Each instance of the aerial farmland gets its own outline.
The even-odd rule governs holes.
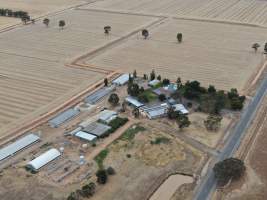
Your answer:
[[[229,181],[229,186],[215,192],[217,180],[213,173],[215,164],[227,157],[235,157],[246,164],[250,158],[244,159],[251,149],[245,147],[263,145],[254,143],[257,133],[262,133],[261,127],[266,120],[266,101],[261,100],[267,93],[266,67],[267,63],[267,1],[261,0],[48,0],[0,0],[0,195],[0,200],[83,200],[88,198],[98,200],[203,200],[212,193],[216,195],[222,200],[225,192],[234,195],[232,188],[237,188],[244,183]],[[254,180],[251,164],[248,173],[244,172],[244,179]],[[253,162],[265,168],[254,159]]]

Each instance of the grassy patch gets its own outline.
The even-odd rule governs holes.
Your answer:
[[[134,139],[136,134],[140,132],[145,130],[145,128],[141,126],[138,125],[134,128],[132,128],[132,127],[125,131],[121,137],[119,138],[122,140],[126,141],[130,141]]]
[[[142,94],[142,95],[146,96],[149,101],[150,102],[156,100],[158,98],[156,94],[155,95],[151,89],[147,89],[149,90],[145,90]]]
[[[156,138],[154,139],[156,140],[152,140],[151,143],[152,145],[157,144],[155,145],[162,144],[166,144],[170,143],[170,139],[165,137],[158,137]]]
[[[108,149],[105,149],[101,151],[94,159],[98,165],[98,166],[101,170],[103,167],[103,163],[109,152]]]

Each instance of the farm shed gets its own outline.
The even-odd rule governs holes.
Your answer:
[[[81,139],[91,142],[95,140],[96,140],[97,137],[96,136],[83,131],[80,131],[76,133],[75,136]]]
[[[168,104],[164,103],[164,104],[157,105],[150,107],[143,107],[139,110],[141,110],[141,113],[143,113],[150,119],[154,119],[166,116],[168,108],[169,108]]]
[[[117,112],[109,110],[105,110],[99,113],[99,120],[104,123],[108,123],[114,119],[117,118],[118,115]]]
[[[54,149],[51,149],[42,154],[38,157],[28,163],[26,167],[29,169],[30,169],[36,172],[37,171],[41,168],[46,165],[50,162],[54,160],[60,156],[61,154],[57,149],[53,148]]]
[[[115,85],[121,86],[126,84],[129,80],[129,78],[130,74],[124,74],[120,76],[111,82]]]
[[[58,127],[64,123],[70,120],[76,116],[80,113],[80,111],[73,109],[69,109],[61,113],[54,118],[48,122],[51,127],[56,128]]]
[[[176,104],[171,107],[174,107],[175,111],[178,111],[182,113],[183,114],[188,114],[189,112],[184,106],[183,104]]]
[[[1,161],[11,156],[12,156],[19,151],[20,151],[26,148],[40,140],[40,137],[37,136],[33,134],[30,134],[26,136],[21,138],[13,143],[10,144],[6,146],[1,149],[0,150],[0,161]]]
[[[154,93],[159,96],[160,95],[162,94],[169,98],[176,90],[174,89],[175,87],[170,85],[169,86],[163,87],[158,88],[153,90]]]
[[[104,87],[96,91],[89,95],[85,98],[85,102],[91,104],[95,104],[101,100],[106,96],[111,93],[111,92],[115,90],[115,86],[112,86],[108,87]]]
[[[125,98],[125,101],[129,103],[131,105],[137,108],[139,108],[145,105],[134,98],[130,96],[129,96]]]
[[[83,131],[96,136],[99,137],[103,136],[106,132],[107,133],[108,130],[112,128],[111,127],[100,123],[94,122],[93,122],[83,129]]]
[[[155,79],[151,81],[147,84],[151,87],[155,87],[158,83],[159,85],[160,81],[156,79]]]

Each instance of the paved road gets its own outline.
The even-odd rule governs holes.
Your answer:
[[[224,159],[232,156],[239,146],[242,140],[246,133],[247,128],[248,128],[255,116],[256,112],[260,105],[263,99],[267,94],[267,76],[266,76],[258,89],[256,94],[252,99],[252,100],[242,114],[239,122],[236,126],[233,132],[229,137],[226,144],[221,152],[215,159],[218,161],[220,161]],[[216,182],[212,168],[209,168],[209,169],[206,175],[202,180],[200,183],[199,187],[197,188],[195,193],[194,200],[206,200],[210,199],[211,193],[215,190],[216,186]]]

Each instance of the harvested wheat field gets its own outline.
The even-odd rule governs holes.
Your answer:
[[[19,23],[21,20],[16,18],[6,17],[0,17],[0,29],[2,29],[15,24]]]
[[[33,17],[37,17],[42,15],[60,10],[73,6],[77,5],[81,5],[90,2],[88,2],[84,0],[45,0],[47,1],[39,0],[11,0],[13,1],[7,0],[0,0],[0,4],[2,8],[6,8],[14,10],[22,10],[29,13],[29,15]]]
[[[266,38],[267,30],[261,28],[215,23],[213,23],[185,20],[167,20],[159,26],[149,29],[151,35],[146,41],[140,36],[135,36],[131,38],[125,43],[118,47],[113,48],[113,50],[94,58],[89,57],[87,62],[108,68],[116,69],[120,69],[127,72],[136,69],[139,74],[146,73],[150,73],[152,69],[163,76],[176,80],[178,76],[185,80],[197,80],[206,85],[211,84],[221,89],[229,90],[231,88],[245,89],[244,87],[248,80],[257,70],[262,64],[262,54],[254,52],[251,47],[252,43],[257,42],[264,42]],[[176,38],[177,31],[183,33],[184,38],[182,43],[178,44]]]
[[[72,96],[78,93],[105,76],[105,74],[101,74],[83,69],[76,69],[64,66],[64,64],[68,63],[78,56],[85,54],[125,35],[145,24],[154,20],[154,18],[129,15],[125,16],[118,14],[106,14],[95,12],[72,10],[63,13],[50,18],[51,22],[48,28],[39,21],[34,24],[16,28],[7,32],[1,33],[0,42],[2,49],[0,53],[0,69],[1,73],[0,82],[1,103],[0,128],[1,135],[6,130],[5,126],[18,120],[27,119],[34,113],[40,114],[48,111],[48,105],[50,109],[62,103]],[[103,28],[106,24],[112,26],[112,32],[109,36],[105,36],[103,32]],[[62,30],[58,28],[58,21],[62,19],[66,21],[66,27]]]
[[[223,21],[243,23],[260,25],[263,26],[267,26],[267,2],[259,0],[186,0],[188,1],[180,0],[168,0],[162,1],[158,0],[154,1],[148,0],[106,0],[104,1],[98,1],[92,4],[86,5],[82,8],[96,9],[115,10],[119,11],[138,12],[154,14],[163,14],[169,16],[174,16],[194,18],[205,19],[211,19]]]

